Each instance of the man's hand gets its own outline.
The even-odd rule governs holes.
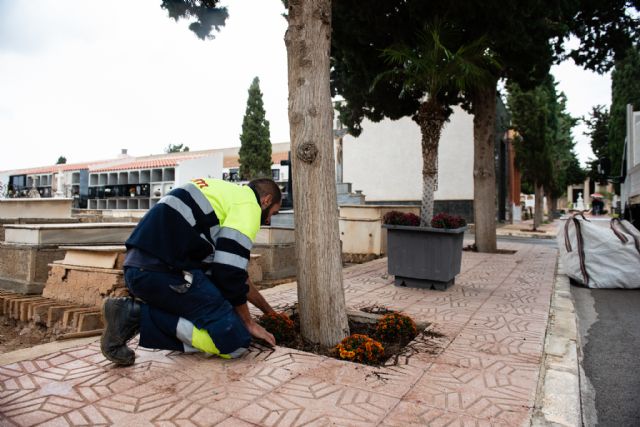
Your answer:
[[[248,309],[248,305],[245,303],[234,308],[247,329],[252,336],[263,340],[272,347],[276,345],[276,342],[274,336],[253,320]]]
[[[261,326],[255,322],[251,322],[251,324],[247,325],[247,329],[253,337],[261,339],[268,343],[272,347],[276,345],[276,341],[273,335]]]

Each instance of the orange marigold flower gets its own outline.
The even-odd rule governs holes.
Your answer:
[[[358,334],[354,334],[344,339],[336,347],[341,359],[353,360],[365,363],[377,363],[384,354],[384,349],[381,344],[365,335]]]

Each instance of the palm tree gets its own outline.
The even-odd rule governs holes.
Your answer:
[[[394,68],[379,75],[374,82],[374,87],[381,79],[390,79],[402,85],[402,93],[427,93],[412,119],[420,126],[423,161],[423,188],[421,208],[421,226],[429,226],[433,217],[434,195],[437,183],[437,163],[439,142],[443,128],[452,112],[451,106],[461,102],[461,94],[473,88],[487,84],[492,78],[491,70],[499,64],[487,45],[486,38],[481,38],[468,45],[461,45],[454,51],[444,44],[445,31],[442,24],[435,23],[428,26],[417,36],[415,45],[395,45],[383,50],[382,54],[386,61]],[[447,30],[446,36],[454,35]]]

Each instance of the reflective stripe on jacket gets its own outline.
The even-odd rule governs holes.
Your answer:
[[[256,193],[248,186],[243,187],[217,179],[196,179],[191,182],[173,190],[159,201],[143,218],[126,242],[127,247],[136,247],[158,258],[177,271],[195,269],[211,270],[212,280],[231,304],[238,305],[245,303],[248,289],[246,282],[251,247],[260,228],[261,210]]]

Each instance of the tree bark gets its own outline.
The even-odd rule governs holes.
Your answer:
[[[423,162],[423,187],[421,207],[421,226],[430,226],[434,211],[434,194],[436,190],[438,169],[438,150],[439,142],[443,128],[447,118],[445,110],[439,104],[433,100],[429,100],[428,102],[422,103],[417,114],[414,119],[421,129],[421,139]]]
[[[544,193],[543,186],[536,183],[534,185],[535,196],[534,207],[533,230],[535,231],[542,224],[543,220],[543,201]]]
[[[478,252],[492,253],[497,251],[496,232],[496,190],[494,148],[496,113],[496,83],[477,90],[473,95],[474,129],[474,210],[475,242]]]
[[[549,222],[553,222],[555,218],[554,217],[554,216],[558,209],[558,199],[557,197],[549,196],[548,211],[548,220]]]
[[[332,128],[333,113],[329,85],[331,21],[331,0],[288,0],[288,27],[285,37],[288,61],[289,114],[292,161],[298,294],[300,312],[301,332],[306,340],[326,347],[335,345],[349,334],[342,278],[341,250],[340,246]]]

